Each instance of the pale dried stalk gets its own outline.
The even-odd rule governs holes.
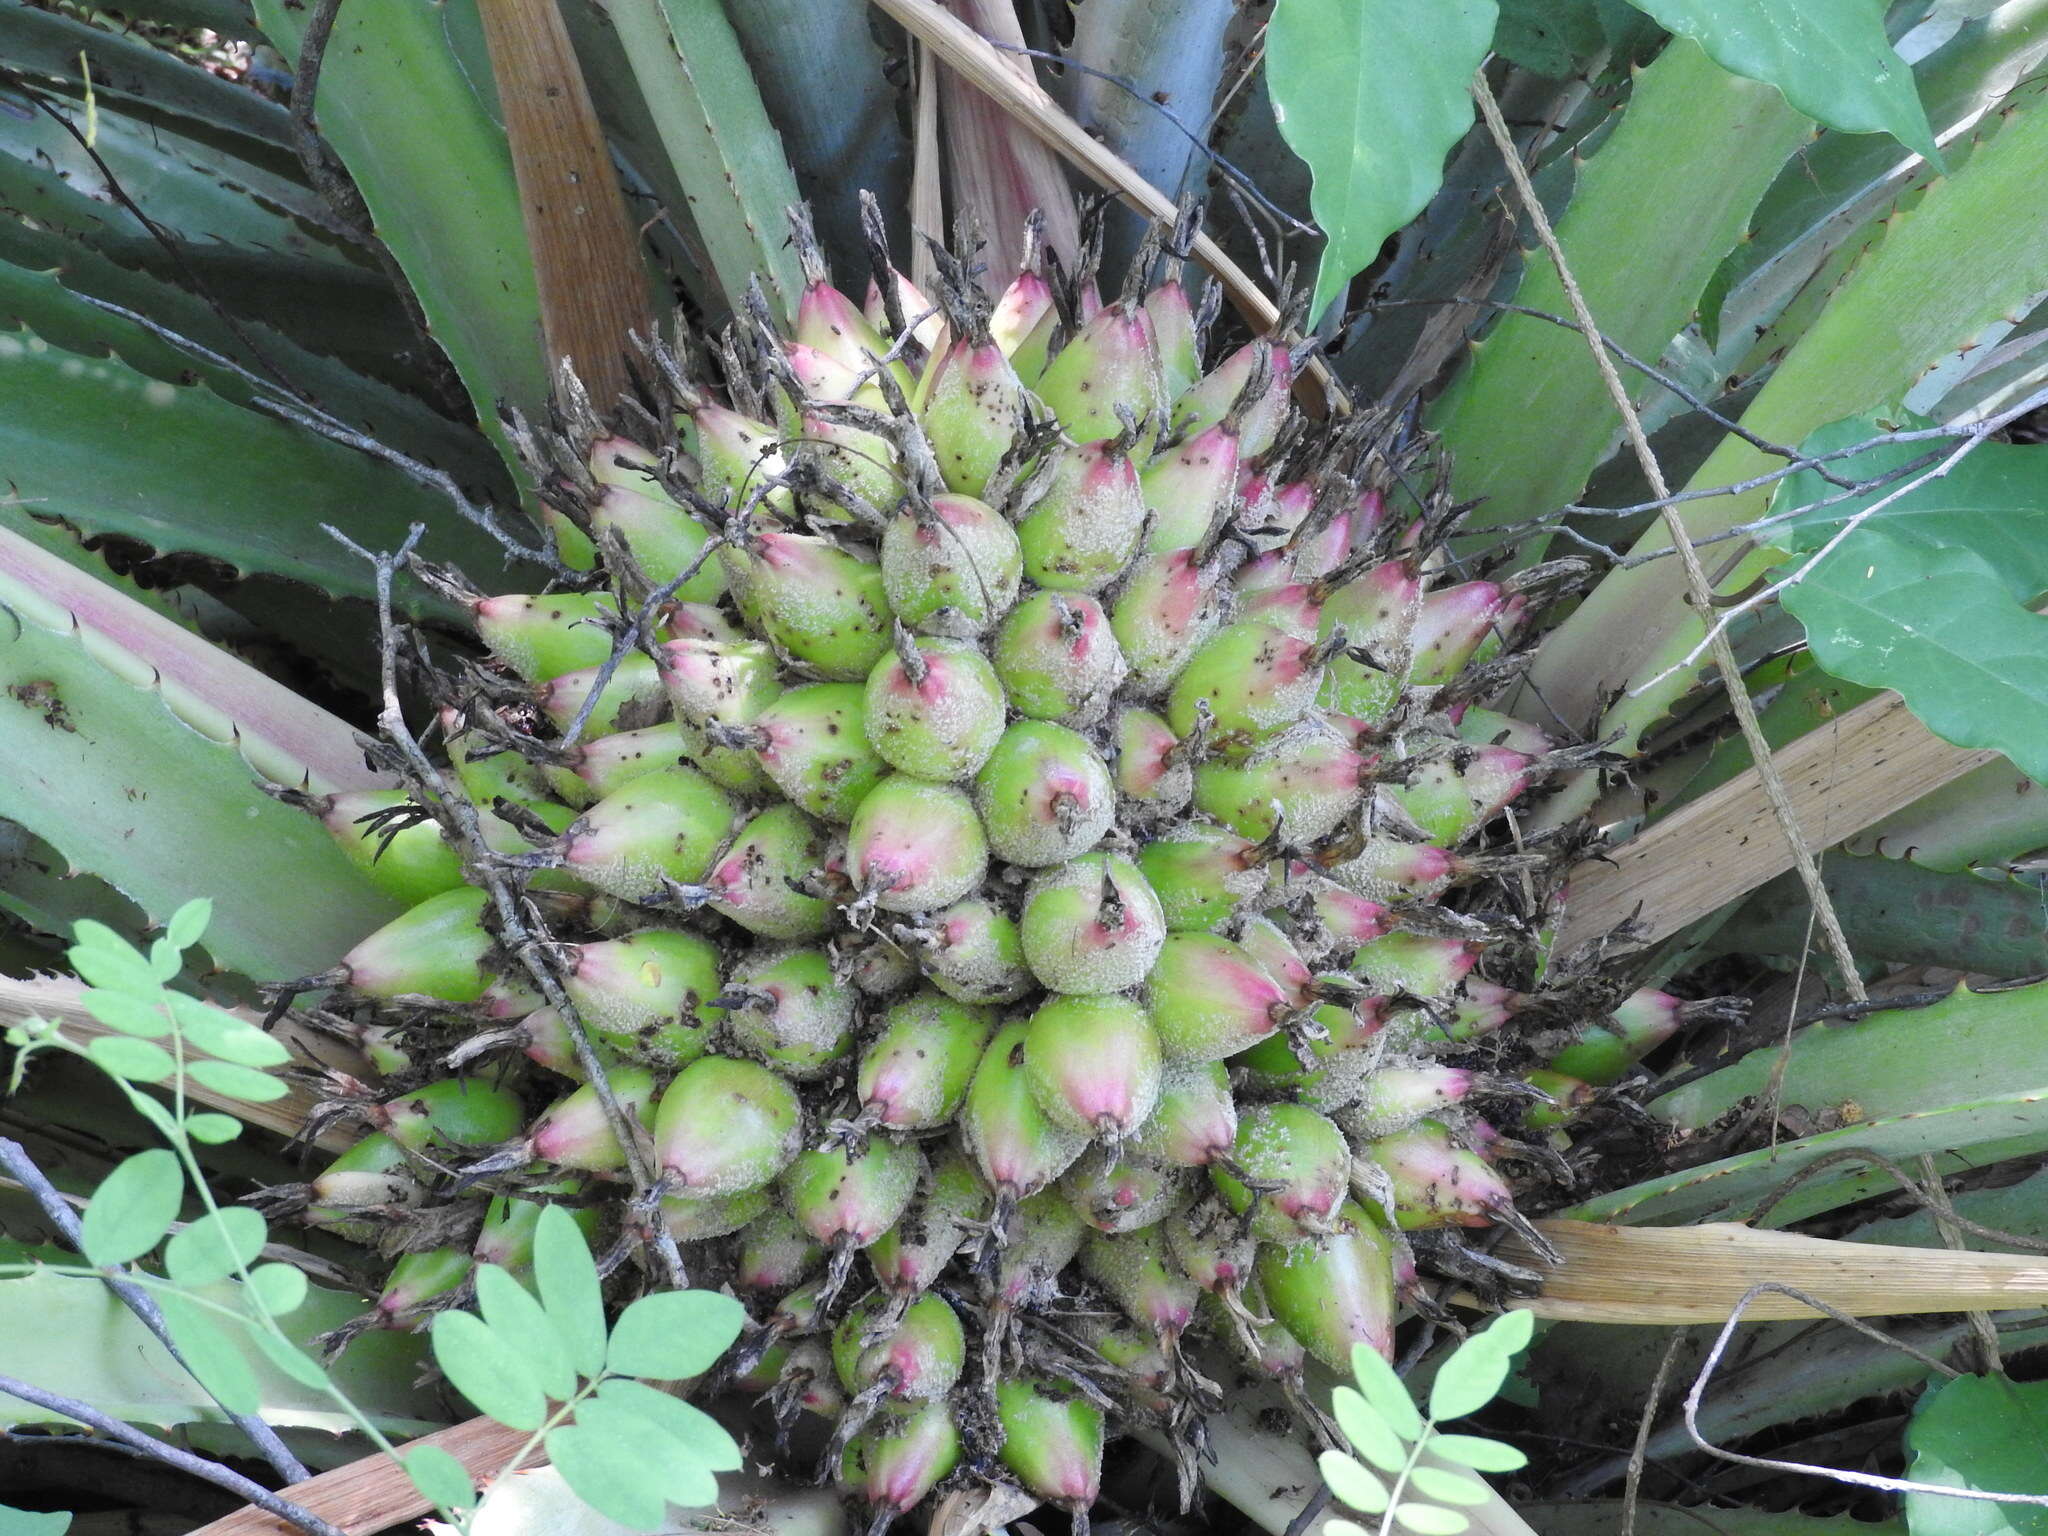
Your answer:
[[[2048,1306],[2048,1260],[2038,1256],[1953,1251],[1843,1242],[1722,1222],[1683,1227],[1626,1227],[1550,1219],[1536,1225],[1562,1256],[1561,1263],[1548,1263],[1512,1234],[1496,1250],[1499,1256],[1545,1275],[1542,1295],[1512,1304],[1546,1318],[1600,1323],[1663,1326],[1723,1322],[1753,1287],[1763,1280],[1791,1286],[1858,1317]],[[1770,1294],[1754,1299],[1746,1314],[1753,1320],[1812,1318],[1814,1312],[1787,1295]]]
[[[1521,204],[1555,268],[1574,315],[1655,499],[1666,500],[1671,492],[1547,216],[1529,180],[1483,71],[1475,72],[1472,90],[1482,118],[1502,157]],[[1858,1002],[1867,997],[1852,955],[1786,789],[1771,761],[1772,752],[1742,682],[1743,672],[1724,631],[1710,634],[1711,650],[1768,799],[1849,995]],[[1704,618],[1712,613],[1714,592],[1677,510],[1667,504],[1661,513],[1673,546],[1683,566],[1690,595]]]

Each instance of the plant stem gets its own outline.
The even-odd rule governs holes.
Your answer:
[[[309,1511],[278,1497],[275,1493],[224,1466],[169,1445],[99,1411],[90,1404],[57,1394],[5,1375],[0,1375],[0,1395],[10,1396],[73,1419],[145,1455],[222,1488],[315,1536],[347,1536],[344,1532]]]

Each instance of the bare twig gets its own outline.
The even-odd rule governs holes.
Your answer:
[[[0,1395],[11,1396],[75,1420],[116,1442],[164,1464],[222,1488],[309,1533],[309,1536],[346,1536],[338,1527],[224,1466],[158,1440],[84,1402],[55,1393],[5,1375],[0,1375]]]
[[[1522,165],[1483,71],[1475,72],[1472,89],[1482,117],[1503,158],[1518,196],[1551,260],[1646,479],[1657,497],[1669,496],[1669,489],[1635,410],[1605,348],[1599,343],[1599,330],[1565,258],[1561,245]],[[1727,692],[1773,811],[1788,842],[1793,859],[1847,989],[1858,1000],[1866,995],[1848,944],[1784,786],[1770,761],[1772,749],[1756,718],[1754,706],[1741,682],[1742,669],[1723,629],[1712,634],[1712,653],[1727,683]],[[1714,598],[1711,585],[1677,513],[1667,506],[1661,513],[1685,571],[1687,583],[1704,624],[1710,624]]]
[[[243,1432],[285,1483],[304,1481],[311,1474],[259,1416],[233,1411],[194,1373],[171,1335],[155,1299],[127,1277],[126,1266],[109,1266],[100,1270],[106,1284]],[[68,1246],[83,1254],[80,1221],[63,1195],[52,1185],[21,1144],[9,1138],[0,1138],[0,1166],[4,1166],[35,1202]]]

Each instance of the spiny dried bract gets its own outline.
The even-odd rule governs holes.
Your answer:
[[[357,1237],[423,1231],[375,1315],[406,1325],[460,1284],[471,1250],[510,1265],[546,1199],[598,1214],[614,1254],[663,1223],[698,1283],[729,1283],[756,1320],[724,1379],[764,1396],[785,1436],[804,1413],[835,1417],[825,1457],[879,1528],[964,1468],[994,1469],[1079,1513],[1098,1491],[1104,1438],[1128,1421],[1192,1428],[1217,1400],[1209,1350],[1299,1394],[1302,1364],[1390,1346],[1396,1298],[1415,1278],[1406,1233],[1516,1220],[1507,1168],[1555,1165],[1570,1120],[1680,1025],[1681,1004],[1532,966],[1554,881],[1544,852],[1503,848],[1501,811],[1586,753],[1482,707],[1554,566],[1498,582],[1454,569],[1443,542],[1455,523],[1431,446],[1391,418],[1307,423],[1290,400],[1299,352],[1281,336],[1246,339],[1204,373],[1199,315],[1177,277],[1101,300],[1092,279],[1021,272],[991,304],[965,262],[941,256],[938,309],[886,268],[865,310],[838,291],[798,221],[805,280],[791,334],[773,333],[764,301],[712,347],[646,350],[642,395],[602,416],[568,379],[546,427],[519,427],[564,554],[591,572],[585,590],[466,598],[488,660],[449,683],[438,733],[456,780],[490,818],[488,859],[461,849],[439,787],[296,799],[331,826],[369,877],[414,906],[317,977],[402,1079],[345,1107],[374,1133],[290,1202]],[[486,879],[545,931],[514,952]],[[504,1075],[437,1085],[433,1063],[489,1058]],[[595,1060],[627,1118],[628,1146],[586,1071]]]

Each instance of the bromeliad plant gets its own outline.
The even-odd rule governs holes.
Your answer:
[[[1305,1436],[1328,1435],[1320,1375],[1391,1346],[1400,1303],[1443,1317],[1437,1283],[1529,1290],[1548,1249],[1527,1208],[1631,1219],[1741,1213],[1828,1135],[1671,1174],[1661,1158],[1769,1073],[1753,1060],[1661,1099],[1652,1136],[1628,1110],[1668,1041],[1731,1013],[1679,998],[1750,985],[1756,972],[1700,960],[1811,827],[1981,863],[2048,846],[2038,810],[1990,783],[2043,765],[2038,653],[2040,449],[2020,445],[2043,379],[2042,5],[1731,5],[1280,0],[1270,16],[1216,4],[878,5],[653,1],[206,5],[162,0],[163,27],[27,6],[6,13],[0,255],[10,505],[0,507],[10,910],[34,965],[82,916],[139,934],[220,869],[206,951],[173,946],[170,998],[272,992],[285,1029],[325,1061],[309,1131],[349,1150],[219,1221],[295,1216],[392,1267],[327,1349],[422,1325],[452,1386],[547,1448],[606,1514],[643,1527],[710,1491],[702,1458],[659,1487],[622,1469],[665,1456],[684,1419],[602,1376],[591,1324],[509,1278],[536,1243],[597,1242],[622,1333],[716,1284],[746,1302],[745,1340],[700,1388],[744,1387],[882,1525],[948,1479],[1006,1479],[1084,1520],[1111,1434],[1164,1431],[1191,1496],[1204,1420],[1244,1382],[1276,1384]],[[1959,936],[1925,957],[1883,919],[1904,880],[1931,911],[2030,895],[1878,864],[1856,889],[1807,870],[1835,981],[1860,1002],[1871,962],[1926,958],[2016,976],[2025,945]],[[1925,1100],[1842,1070],[1881,1151],[2026,1156],[2048,1139],[2029,1086]],[[1844,805],[1815,780],[1765,785],[1748,759],[1832,717],[1829,773],[1912,746],[1929,781],[1972,767],[1872,695],[1892,686],[1948,741],[2007,754],[1923,807],[1892,777]],[[1153,216],[1075,205],[1062,155]],[[1967,993],[1942,1006],[1988,1039],[2023,1029]],[[1803,1186],[1804,1215],[1867,1195],[1848,1177]],[[120,1032],[83,1047],[141,1071],[150,1040]],[[563,1358],[506,1346],[536,1316],[563,1333]],[[1399,1497],[1396,1523],[1447,1530],[1445,1511]],[[427,1461],[419,1486],[453,1511],[455,1474]],[[1512,1260],[1467,1239],[1500,1224],[1520,1234]],[[1203,189],[1243,219],[1179,216]],[[1033,48],[1079,66],[1028,83]]]

